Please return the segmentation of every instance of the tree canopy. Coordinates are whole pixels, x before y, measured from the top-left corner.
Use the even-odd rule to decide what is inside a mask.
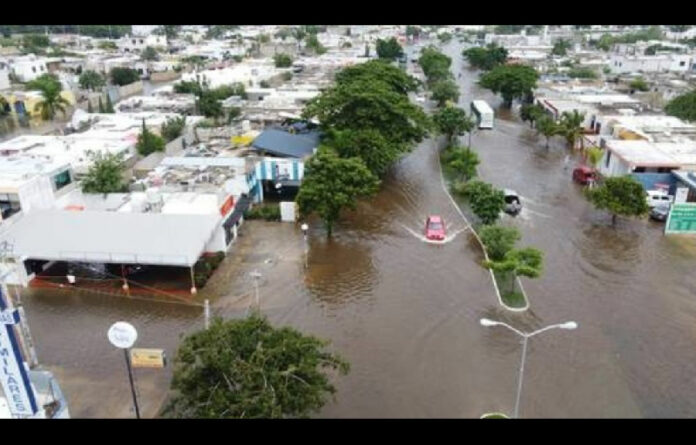
[[[140,80],[140,76],[137,70],[131,68],[115,67],[110,72],[110,78],[112,83],[119,86],[122,86],[130,84]]]
[[[155,48],[148,46],[142,51],[141,55],[141,59],[147,61],[154,61],[159,60],[159,56],[157,51]]]
[[[499,65],[483,75],[480,79],[480,85],[502,96],[506,106],[510,107],[514,99],[522,99],[531,94],[536,85],[539,76],[536,70],[532,67],[521,65]]]
[[[81,88],[90,90],[95,91],[99,89],[105,85],[105,80],[100,74],[96,72],[91,70],[87,70],[80,75],[79,79],[79,83]]]
[[[418,62],[422,69],[430,84],[432,84],[440,80],[444,80],[451,77],[450,69],[451,63],[451,58],[447,56],[435,48],[433,47],[427,47],[422,49]]]
[[[550,137],[560,134],[562,130],[556,122],[552,118],[547,115],[543,115],[543,116],[536,118],[536,131],[546,137],[546,148],[549,148],[549,143]]]
[[[328,236],[331,235],[334,222],[339,218],[342,209],[354,209],[358,199],[373,195],[378,189],[379,181],[360,158],[340,158],[333,150],[322,147],[305,165],[305,173],[302,185],[296,199],[301,215],[308,215],[315,212],[321,217],[326,226]]]
[[[452,141],[456,136],[460,136],[473,130],[474,126],[474,122],[464,109],[454,107],[443,107],[433,117],[433,121],[439,132],[447,136],[448,140]]]
[[[440,108],[449,102],[456,103],[459,99],[459,86],[451,79],[444,79],[436,82],[431,85],[431,98],[435,101]]]
[[[609,177],[599,186],[585,190],[588,199],[594,204],[597,209],[606,210],[612,214],[612,224],[615,225],[618,216],[637,217],[645,215],[649,210],[644,189],[641,183],[631,176],[627,175],[618,177]]]
[[[504,48],[493,43],[485,47],[474,47],[464,50],[462,54],[468,61],[471,66],[483,70],[490,70],[497,66],[505,64],[508,54],[507,50]]]
[[[184,115],[183,117],[168,118],[165,123],[162,124],[161,129],[161,134],[164,139],[169,142],[177,138],[182,134],[185,124],[186,119]]]
[[[498,261],[503,260],[505,256],[515,245],[517,241],[521,239],[520,232],[514,227],[505,227],[494,225],[487,225],[479,228],[479,235],[488,255],[491,260]]]
[[[327,135],[324,142],[328,146],[332,147],[341,157],[346,158],[356,157],[362,159],[366,167],[374,174],[379,177],[383,176],[394,162],[403,154],[409,150],[409,146],[387,138],[378,130],[371,128],[348,130],[331,130]]]
[[[25,87],[29,90],[36,90],[40,91],[42,97],[41,101],[37,102],[35,106],[35,111],[39,111],[42,119],[47,120],[52,120],[59,111],[64,115],[66,114],[66,108],[71,104],[61,95],[62,85],[55,74],[44,74],[26,84]]]
[[[123,192],[125,188],[122,175],[124,169],[123,156],[99,151],[95,153],[88,153],[92,163],[81,182],[82,190],[85,193],[116,193]]]
[[[567,50],[571,48],[571,42],[567,40],[563,39],[560,39],[556,41],[555,40],[551,54],[560,56],[564,56],[567,55]]]
[[[274,55],[273,60],[274,58],[274,63],[276,68],[286,68],[292,66],[293,60],[291,56],[285,53],[279,53]]]
[[[292,327],[275,328],[263,316],[255,312],[247,318],[235,320],[213,319],[208,329],[196,332],[184,338],[174,360],[174,373],[171,384],[172,398],[163,412],[166,417],[189,418],[302,418],[318,411],[336,391],[329,378],[329,370],[345,375],[349,370],[349,364],[338,355],[324,350],[329,343],[313,336],[303,334]]]
[[[346,67],[335,75],[335,81],[339,84],[346,84],[366,80],[383,82],[390,88],[397,93],[404,94],[417,91],[420,85],[419,81],[402,70],[382,60],[371,60],[367,62]]]
[[[559,125],[559,133],[565,137],[570,148],[574,148],[579,139],[581,142],[581,147],[584,148],[584,144],[582,136],[584,132],[584,128],[583,125],[585,117],[585,113],[581,113],[576,110],[572,110],[572,112],[566,111],[562,113]]]
[[[535,124],[538,119],[545,115],[544,108],[537,104],[523,104],[520,108],[520,116],[523,122],[530,122],[530,126],[534,127]]]
[[[378,39],[376,43],[376,50],[377,54],[380,59],[384,59],[392,61],[398,59],[404,55],[403,49],[396,39],[397,38],[391,37],[393,38],[382,40],[384,39]]]
[[[505,205],[504,194],[502,190],[498,190],[490,184],[480,181],[473,181],[466,184],[463,191],[464,195],[468,200],[472,210],[476,216],[480,219],[483,224],[488,225],[495,223],[503,210]]]
[[[665,113],[669,115],[674,116],[687,121],[696,121],[696,89],[676,97],[665,105]]]
[[[137,139],[136,148],[139,154],[146,156],[154,152],[160,151],[164,151],[166,143],[163,138],[151,132],[146,126],[143,119],[142,130]]]

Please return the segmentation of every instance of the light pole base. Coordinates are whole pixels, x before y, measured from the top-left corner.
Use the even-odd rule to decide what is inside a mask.
[[[503,413],[499,412],[492,412],[488,413],[484,413],[480,418],[481,419],[509,419],[509,417]]]

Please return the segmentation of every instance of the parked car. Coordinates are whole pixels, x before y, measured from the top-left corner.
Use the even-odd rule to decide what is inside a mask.
[[[521,201],[519,195],[515,191],[508,189],[504,189],[504,196],[505,204],[504,211],[512,216],[517,215],[521,211],[522,207]]]
[[[646,199],[650,209],[658,205],[667,205],[667,206],[673,202],[674,197],[669,194],[663,190],[648,190],[646,193]]]
[[[659,204],[652,208],[649,214],[650,218],[656,221],[664,222],[667,220],[670,210],[670,205]]]
[[[587,166],[579,166],[574,169],[572,175],[573,181],[583,185],[587,185],[591,182],[595,182],[597,178],[596,179],[596,174],[593,169]]]
[[[425,233],[425,237],[430,240],[440,241],[444,240],[446,235],[444,223],[443,219],[439,216],[435,215],[432,215],[427,218],[426,222]]]

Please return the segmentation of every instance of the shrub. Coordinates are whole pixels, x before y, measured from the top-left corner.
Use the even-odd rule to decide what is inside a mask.
[[[284,68],[289,67],[293,64],[293,59],[287,54],[283,53],[279,53],[274,55],[274,59],[275,67],[278,68]]]
[[[280,208],[278,204],[268,204],[266,205],[259,205],[254,207],[250,209],[245,212],[244,217],[251,220],[256,219],[263,219],[267,221],[280,221]]]

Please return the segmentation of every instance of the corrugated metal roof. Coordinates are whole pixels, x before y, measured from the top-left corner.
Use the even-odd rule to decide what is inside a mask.
[[[282,130],[274,129],[267,129],[260,134],[252,143],[252,147],[258,150],[262,150],[275,155],[287,157],[302,158],[313,153],[314,148],[318,147],[319,143],[319,132],[313,132],[298,134],[292,134]]]
[[[192,266],[199,258],[217,225],[221,215],[181,215],[150,213],[130,213],[99,211],[72,211],[46,210],[29,213],[0,236],[0,241],[6,240],[14,245],[14,254],[20,257],[61,261],[74,261],[181,266]]]

